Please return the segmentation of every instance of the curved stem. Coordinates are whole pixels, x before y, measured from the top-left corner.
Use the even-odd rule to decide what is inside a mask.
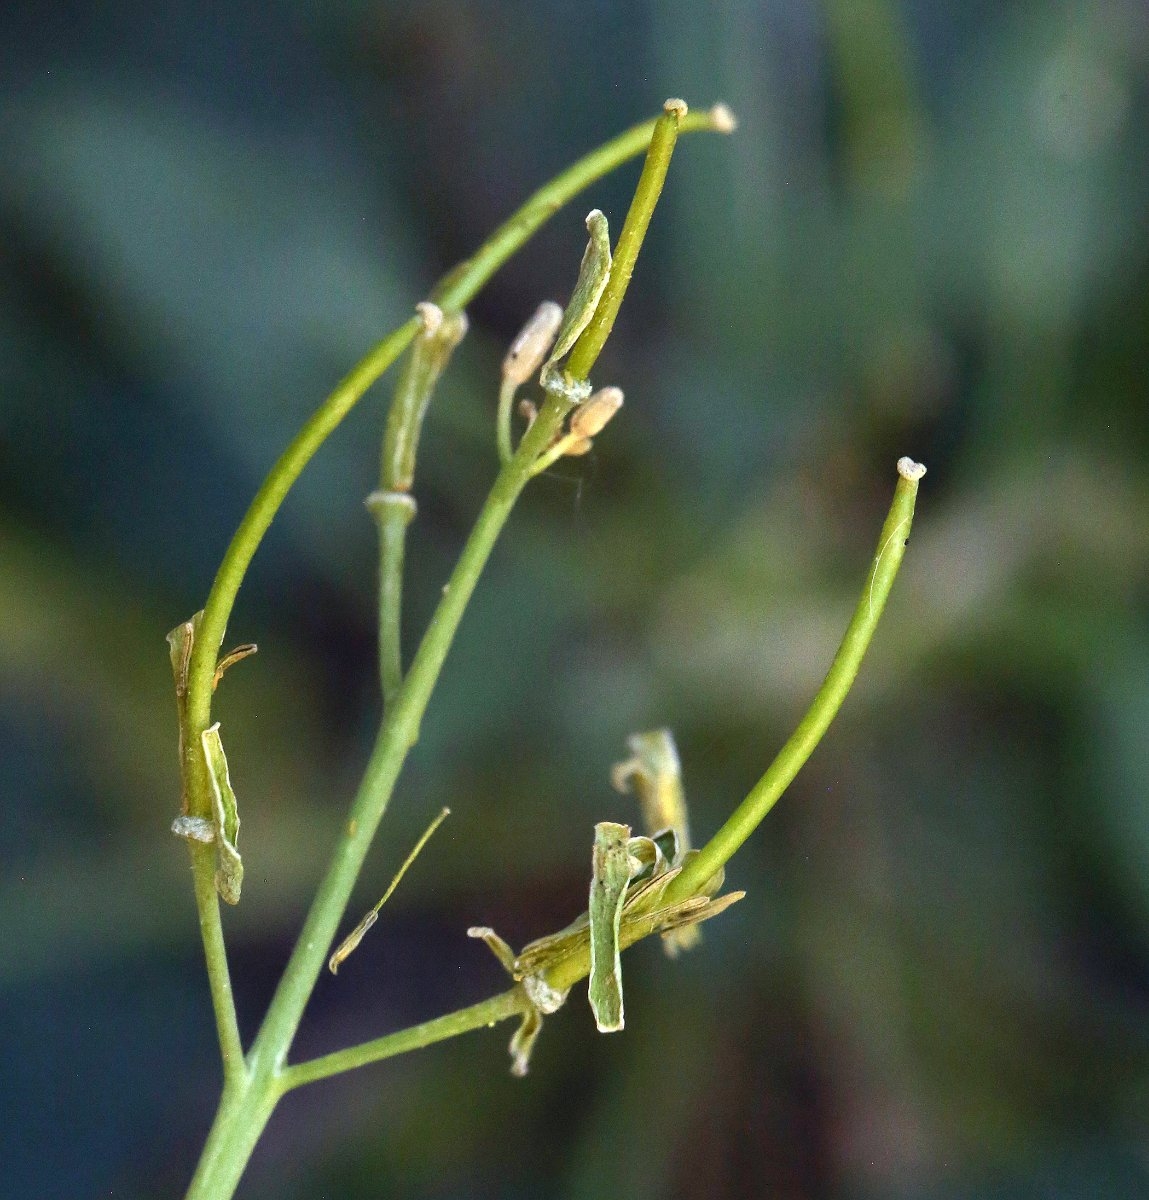
[[[529,1004],[521,988],[516,987],[469,1007],[353,1047],[288,1067],[279,1078],[284,1091],[430,1045],[520,1015]]]
[[[565,369],[572,378],[583,381],[587,378],[609,336],[632,276],[637,257],[662,190],[679,131],[687,127],[690,115],[682,101],[669,100],[663,114],[654,123],[641,176],[613,253],[613,262],[607,284],[593,316],[571,352]]]
[[[347,822],[249,1056],[250,1069],[256,1077],[280,1071],[305,1006],[335,936],[337,927],[409,749],[417,742],[421,720],[449,648],[491,550],[529,476],[529,467],[560,425],[564,412],[560,404],[547,402],[523,440],[514,458],[499,474],[471,532],[413,662],[383,724]]]
[[[385,684],[395,689],[352,809],[243,1070],[237,1029],[233,1035],[220,1014],[231,1007],[217,900],[203,856],[196,857],[196,893],[225,1060],[242,1064],[227,1077],[220,1108],[188,1197],[223,1200],[232,1195],[262,1129],[286,1087],[336,1072],[330,1058],[285,1069],[288,1050],[408,751],[417,742],[422,716],[477,580],[534,464],[561,427],[570,405],[551,397],[499,473],[462,552],[406,677],[398,684],[399,666],[390,652],[381,661]],[[187,673],[187,708],[181,727],[186,744],[195,744],[210,721],[212,681],[227,621],[250,560],[287,492],[321,443],[417,333],[421,322],[415,317],[386,338],[358,364],[288,446],[261,487],[228,548],[202,614]],[[649,145],[656,122],[644,122],[592,153],[535,194],[476,254],[453,271],[435,290],[434,299],[445,309],[460,310],[497,268],[576,192]],[[376,1059],[512,1015],[524,1001],[516,991],[367,1045]],[[198,755],[184,756],[189,813],[206,816],[211,809],[206,767]],[[724,108],[683,120],[682,128],[728,131],[733,127]],[[405,523],[395,520],[390,544],[385,534],[381,550],[401,561]]]
[[[850,690],[880,618],[902,560],[912,524],[918,483],[925,469],[907,458],[898,462],[899,477],[891,507],[883,526],[875,557],[851,621],[823,683],[809,709],[765,773],[727,821],[667,888],[665,903],[672,903],[696,893],[732,856],[766,816],[817,746]]]
[[[918,483],[925,469],[905,458],[899,464],[900,476],[862,595],[825,680],[807,714],[761,780],[718,833],[669,886],[663,901],[669,905],[696,893],[735,852],[764,817],[810,755],[837,712],[854,681],[896,578],[911,528]],[[281,1070],[277,1081],[282,1092],[485,1026],[523,1012],[528,1001],[518,987],[472,1006],[371,1041]],[[580,947],[547,971],[547,982],[562,992],[587,975],[590,967],[589,946]],[[643,935],[634,931],[623,946]]]
[[[414,317],[375,346],[345,378],[299,432],[272,469],[232,539],[209,594],[189,669],[189,713],[196,735],[210,724],[211,679],[230,613],[250,561],[283,500],[308,461],[356,403],[408,345],[421,325]],[[584,157],[536,192],[518,211],[494,232],[475,255],[452,270],[433,290],[432,299],[446,310],[463,308],[504,263],[555,213],[583,189],[648,147],[657,121],[651,119],[632,128]],[[729,132],[729,116],[723,109],[689,114],[681,123],[680,131],[709,130]]]

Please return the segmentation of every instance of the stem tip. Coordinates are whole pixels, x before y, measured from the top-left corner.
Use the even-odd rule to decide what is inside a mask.
[[[716,132],[727,134],[733,133],[737,128],[738,124],[737,119],[731,109],[724,103],[716,103],[709,111],[711,126]]]

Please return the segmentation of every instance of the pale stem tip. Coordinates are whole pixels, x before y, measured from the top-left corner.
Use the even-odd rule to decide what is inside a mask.
[[[685,118],[688,113],[688,106],[686,102],[679,98],[669,98],[664,103],[664,113],[675,115],[679,121]]]
[[[737,119],[731,109],[724,103],[718,103],[711,107],[709,114],[711,123],[715,131],[727,134],[734,132],[737,128]]]
[[[432,301],[423,301],[415,305],[416,311],[420,318],[424,335],[433,336],[437,331],[442,323],[444,315],[442,309]]]
[[[897,469],[901,477],[911,482],[915,482],[921,479],[926,473],[926,468],[923,464],[916,462],[907,455],[898,460]]]
[[[599,209],[594,207],[587,215],[584,221],[589,232],[594,221],[604,218],[604,213]]]

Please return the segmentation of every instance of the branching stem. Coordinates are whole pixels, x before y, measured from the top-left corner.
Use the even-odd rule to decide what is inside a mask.
[[[692,895],[731,858],[775,804],[814,750],[840,708],[855,679],[889,595],[902,560],[912,524],[918,484],[925,468],[905,458],[898,463],[899,477],[891,507],[883,525],[874,558],[855,611],[828,672],[808,711],[760,780],[714,836],[666,890],[667,904]]]
[[[525,1000],[518,988],[464,1010],[312,1062],[287,1067],[286,1056],[407,754],[418,738],[421,720],[446,656],[482,570],[534,466],[558,432],[570,410],[569,402],[551,395],[498,474],[408,672],[404,676],[398,654],[398,626],[388,605],[397,613],[405,531],[412,509],[390,502],[410,485],[414,467],[414,441],[394,444],[403,479],[391,479],[386,456],[380,493],[381,554],[392,561],[381,570],[381,586],[395,585],[380,606],[391,641],[381,655],[381,671],[388,704],[363,780],[289,961],[245,1064],[232,1000],[210,852],[193,847],[195,890],[225,1070],[225,1085],[217,1115],[187,1197],[191,1200],[229,1200],[275,1104],[289,1088],[495,1022],[522,1010]],[[690,115],[675,101],[657,121],[640,124],[580,161],[534,195],[482,248],[440,283],[431,297],[444,311],[459,312],[493,273],[558,209],[591,182],[646,148],[648,158],[618,246],[623,268],[567,362],[568,374],[584,380],[609,334],[680,129],[731,129],[729,114],[721,109]],[[209,594],[188,663],[186,705],[181,722],[182,745],[196,748],[210,723],[213,682],[226,625],[250,561],[290,488],[323,441],[415,336],[422,322],[415,317],[384,339],[356,366],[302,428],[273,467],[231,541]],[[188,815],[208,818],[211,808],[206,766],[199,754],[186,751],[182,763]]]

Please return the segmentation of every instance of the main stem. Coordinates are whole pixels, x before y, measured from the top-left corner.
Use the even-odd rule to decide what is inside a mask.
[[[410,669],[381,728],[350,813],[291,956],[247,1060],[248,1074],[229,1097],[226,1091],[204,1155],[210,1151],[210,1163],[197,1173],[187,1200],[223,1200],[232,1194],[258,1136],[248,1137],[248,1124],[265,1123],[284,1087],[281,1077],[289,1048],[407,754],[418,738],[421,720],[452,641],[485,563],[527,480],[532,463],[562,423],[566,411],[556,402],[546,403],[511,461],[500,471],[456,565]]]
[[[245,1065],[238,1057],[239,1041],[223,949],[217,898],[208,886],[210,855],[194,855],[196,891],[225,1066],[225,1085],[217,1115],[187,1197],[191,1200],[225,1200],[232,1195],[261,1131],[286,1087],[302,1081],[303,1068],[289,1085],[284,1065],[296,1030],[404,761],[418,737],[423,713],[480,574],[534,464],[561,427],[569,409],[563,400],[551,397],[497,477],[407,675],[394,690],[350,814]],[[372,383],[411,341],[420,324],[414,319],[389,336],[357,366],[302,429],[273,468],[231,542],[203,611],[187,674],[187,703],[181,730],[184,745],[194,747],[210,721],[213,675],[227,620],[251,558],[285,496],[315,451]],[[663,117],[632,129],[586,158],[535,194],[478,252],[441,283],[433,296],[444,309],[460,310],[492,273],[555,211],[586,184],[646,147],[649,151],[638,195],[648,195],[657,176],[656,200],[678,128],[730,130],[729,116],[722,108],[690,118],[668,108]],[[510,1015],[522,1006],[522,996],[513,992],[388,1039],[374,1048],[379,1058]],[[210,804],[205,762],[193,748],[182,764],[190,814],[208,816]],[[399,665],[390,654],[382,660],[385,689],[396,687]],[[636,252],[649,219],[653,201],[631,232]],[[588,368],[606,338],[601,332],[585,364]],[[403,530],[398,528],[398,547],[384,544],[383,552],[401,553]],[[669,140],[663,131],[673,121]]]
[[[695,894],[731,856],[767,813],[808,757],[834,717],[857,674],[901,564],[912,523],[917,487],[925,468],[905,458],[897,464],[900,477],[859,602],[823,684],[799,726],[760,781],[739,806],[732,817],[667,889],[664,901],[669,904]],[[519,987],[467,1008],[347,1049],[287,1068],[280,1078],[285,1090],[365,1065],[491,1024],[523,1011],[527,999]],[[558,991],[565,991],[589,973],[589,946],[584,946],[547,971],[547,982]]]

